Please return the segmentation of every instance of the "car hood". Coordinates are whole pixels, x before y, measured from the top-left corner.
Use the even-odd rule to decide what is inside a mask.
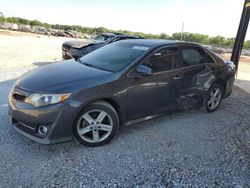
[[[94,68],[88,67],[73,60],[67,60],[69,61],[64,61],[56,63],[49,64],[33,70],[27,73],[22,76],[17,80],[16,84],[20,89],[36,92],[50,92],[54,93],[58,92],[58,89],[62,90],[63,87],[68,89],[77,83],[81,83],[82,87],[86,87],[87,84],[90,88],[92,84],[98,82],[98,80],[104,80],[114,73],[101,70]],[[74,90],[74,88],[71,89]]]
[[[94,40],[87,40],[83,41],[76,40],[72,41],[66,41],[64,44],[68,46],[70,46],[74,48],[80,48],[85,47],[90,45],[102,43],[102,42]]]

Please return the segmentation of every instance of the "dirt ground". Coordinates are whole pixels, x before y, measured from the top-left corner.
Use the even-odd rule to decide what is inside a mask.
[[[29,33],[9,31],[4,30],[0,30],[0,69],[10,69],[14,68],[31,66],[36,63],[43,62],[51,62],[58,61],[62,59],[61,51],[61,47],[63,42],[69,40],[76,40],[76,39],[60,37],[49,36],[33,34]]]
[[[30,70],[51,62],[61,60],[61,44],[70,38],[41,36],[23,33],[4,33],[0,32],[0,188],[11,187],[179,187],[233,187],[237,188],[250,187],[250,118],[249,114],[250,108],[250,94],[235,87],[232,95],[224,101],[218,110],[211,114],[205,113],[197,109],[174,114],[126,127],[120,129],[116,138],[110,144],[95,148],[88,148],[72,142],[53,145],[42,145],[34,142],[17,133],[13,128],[9,120],[7,102],[9,93],[16,79],[22,74]],[[250,57],[243,57],[240,66],[237,82],[243,82],[250,86]],[[226,59],[230,56],[226,54]]]
[[[250,81],[250,56],[241,56],[240,59],[239,68],[238,66],[239,70],[237,75],[237,79],[242,80]],[[222,58],[226,60],[230,60],[231,54],[220,54],[222,55],[218,55]]]

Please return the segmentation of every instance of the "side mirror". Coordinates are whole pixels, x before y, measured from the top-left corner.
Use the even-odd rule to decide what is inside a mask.
[[[152,76],[153,74],[153,73],[152,69],[148,67],[143,65],[140,65],[136,67],[136,71],[137,75],[142,76]]]

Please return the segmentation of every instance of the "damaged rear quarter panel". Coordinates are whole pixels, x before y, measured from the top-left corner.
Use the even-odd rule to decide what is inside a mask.
[[[208,64],[201,64],[182,68],[181,71],[182,71],[183,77],[180,81],[179,95],[178,98],[179,106],[184,109],[188,109],[202,106],[205,95],[211,86],[218,80],[222,79],[220,73],[219,69],[220,65],[216,63],[210,63]]]

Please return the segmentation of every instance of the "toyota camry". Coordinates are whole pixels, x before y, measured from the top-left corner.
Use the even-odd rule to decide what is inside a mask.
[[[109,143],[114,137],[119,127],[147,120],[162,115],[194,108],[200,108],[209,113],[213,112],[220,106],[221,102],[231,94],[235,73],[234,63],[222,59],[209,50],[197,44],[174,41],[141,39],[116,42],[103,47],[77,60],[69,60],[44,66],[27,73],[18,79],[9,95],[9,113],[11,117],[13,126],[18,132],[35,141],[44,144],[50,144],[68,141],[74,138],[83,145],[90,146],[98,146]]]

